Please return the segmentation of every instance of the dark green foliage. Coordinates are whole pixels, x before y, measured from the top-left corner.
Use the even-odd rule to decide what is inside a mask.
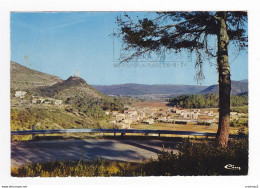
[[[188,121],[175,121],[175,124],[185,124],[186,126],[187,122]]]
[[[248,119],[246,118],[239,118],[241,119],[231,121],[230,126],[233,127],[248,127]]]
[[[109,98],[109,97],[97,99],[98,98],[92,98],[77,96],[76,96],[72,98],[67,98],[67,99],[65,102],[65,103],[70,104],[74,107],[81,112],[85,113],[86,115],[97,119],[106,117],[104,111],[119,111],[123,110],[124,104],[123,106],[123,102],[119,99],[115,98]]]
[[[61,109],[57,109],[53,108],[52,110],[41,108],[29,108],[25,109],[11,109],[11,130],[14,131],[21,130],[31,130],[33,125],[40,124],[34,128],[37,130],[38,129],[60,129],[61,127],[65,129],[68,128],[101,128],[91,119],[93,118],[85,118],[85,116],[78,116],[76,112],[78,111],[73,111],[69,112],[72,114],[67,113],[70,111],[65,111]]]
[[[244,139],[239,140],[231,140],[229,145],[227,148],[215,146],[215,143],[194,143],[187,141],[177,146],[177,148],[180,152],[176,154],[171,151],[162,151],[158,156],[157,160],[152,159],[147,162],[140,163],[120,162],[100,160],[93,161],[67,162],[49,162],[41,164],[32,164],[16,169],[12,169],[12,176],[27,177],[33,177],[37,176],[48,177],[61,176],[59,177],[76,176],[85,176],[89,177],[98,176],[165,176],[188,175],[248,175],[248,140]],[[230,164],[241,168],[241,170],[228,170],[224,168],[224,166]]]
[[[199,94],[195,95],[184,95],[173,98],[168,101],[170,104],[171,105],[176,105],[185,108],[217,108],[219,103],[219,99],[218,94],[210,94],[202,95]],[[235,96],[232,95],[231,98],[231,106],[239,106],[248,105],[248,97],[247,95]]]
[[[205,122],[197,122],[197,125],[203,125],[207,126],[211,125],[211,123]]]
[[[157,12],[157,14],[153,14],[150,18],[145,17],[136,19],[130,16],[126,13],[122,16],[117,16],[117,22],[119,27],[117,35],[122,38],[124,46],[122,50],[126,50],[126,54],[131,54],[123,58],[121,62],[128,62],[131,60],[135,60],[146,55],[148,58],[154,55],[163,60],[164,60],[168,53],[178,53],[185,50],[185,51],[190,53],[195,52],[197,57],[195,66],[197,69],[196,79],[204,79],[203,68],[203,63],[212,60],[216,60],[217,54],[215,47],[216,43],[212,42],[214,38],[218,36],[219,32],[219,15],[224,12],[216,12],[196,11],[190,12],[186,11],[184,12]],[[227,34],[229,38],[230,44],[234,45],[239,51],[243,50],[247,48],[247,34],[246,30],[247,18],[247,12],[234,11],[232,12],[225,12],[225,21],[227,25]]]
[[[248,140],[232,140],[228,148],[221,147],[217,147],[212,144],[203,143],[205,144],[187,142],[179,146],[178,148],[180,151],[179,155],[174,154],[170,152],[163,152],[159,156],[158,163],[161,165],[158,165],[159,169],[156,169],[158,174],[179,175],[246,175],[248,172]],[[224,166],[228,164],[232,164],[237,167],[241,167],[241,171],[234,171],[225,169]]]

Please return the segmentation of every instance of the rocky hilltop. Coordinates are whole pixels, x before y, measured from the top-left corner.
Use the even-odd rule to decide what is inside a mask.
[[[40,87],[35,90],[39,93],[39,95],[47,97],[58,98],[64,100],[68,98],[72,98],[76,96],[79,97],[84,97],[100,99],[100,98],[104,97],[104,95],[89,85],[88,85],[86,81],[79,77],[72,76],[68,78],[68,79],[50,86]]]

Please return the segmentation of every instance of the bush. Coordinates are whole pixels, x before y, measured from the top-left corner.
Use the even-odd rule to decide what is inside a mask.
[[[157,169],[157,174],[180,175],[247,175],[248,171],[248,140],[244,139],[239,140],[232,140],[230,143],[228,148],[218,147],[211,143],[196,143],[186,142],[178,146],[177,149],[179,149],[179,154],[175,154],[172,152],[162,152],[158,157],[158,165],[159,169]],[[238,167],[242,167],[240,171],[228,170],[223,167],[228,164],[232,164]]]
[[[186,125],[187,123],[187,121],[175,121],[175,124],[182,124]]]
[[[203,125],[207,126],[211,125],[211,123],[205,122],[197,122],[197,125]]]

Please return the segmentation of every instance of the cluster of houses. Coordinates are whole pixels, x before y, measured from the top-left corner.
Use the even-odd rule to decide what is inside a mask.
[[[150,108],[130,109],[126,110],[122,113],[120,113],[116,111],[109,113],[111,112],[106,112],[106,115],[110,115],[115,119],[109,123],[111,123],[115,125],[119,128],[123,128],[125,129],[130,128],[131,124],[140,123],[150,124],[154,124],[156,122],[171,123],[182,122],[186,123],[188,122],[209,123],[213,123],[218,121],[218,113],[214,113],[213,111],[203,111],[203,112],[199,109],[192,109],[188,110],[182,109],[177,109],[175,106],[174,108],[170,108],[165,110],[161,109],[154,108]]]
[[[62,105],[63,101],[61,100],[59,100],[51,98],[45,98],[36,96],[32,96],[31,103],[34,104],[44,104],[42,103],[47,104]]]
[[[239,119],[240,118],[245,116],[245,113],[231,112],[230,113],[230,118],[231,120],[235,120],[235,121]]]
[[[63,103],[63,101],[61,100],[59,100],[51,98],[45,98],[37,96],[31,96],[30,98],[32,99],[30,100],[32,104],[47,104],[62,105]],[[14,95],[17,98],[24,99],[27,94],[27,92],[25,91],[16,91]]]

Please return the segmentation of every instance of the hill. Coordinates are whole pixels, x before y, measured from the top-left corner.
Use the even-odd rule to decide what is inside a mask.
[[[231,95],[237,95],[241,94],[248,93],[248,80],[242,80],[240,81],[231,81]],[[219,91],[219,86],[217,85],[212,85],[200,92],[198,93],[203,94],[210,94],[212,93],[217,94]]]
[[[35,91],[37,91],[41,96],[48,97],[56,98],[60,99],[65,100],[68,98],[79,97],[84,97],[100,99],[106,97],[102,93],[98,91],[89,85],[88,85],[86,81],[79,77],[70,76],[67,80],[65,80],[50,86],[46,86],[37,88]]]
[[[59,77],[40,72],[26,67],[19,64],[11,61],[10,64],[11,85],[11,88],[15,90],[28,90],[42,86],[50,86],[54,84],[63,81]]]
[[[93,87],[99,91],[107,95],[144,95],[151,94],[149,95],[157,94],[172,95],[191,94],[198,93],[208,87],[206,86],[186,85],[155,85],[135,84],[120,84],[118,85],[106,85],[108,86],[100,85],[92,85],[92,87]]]
[[[11,62],[11,130],[27,130],[32,128],[32,125],[38,124],[37,129],[47,129],[80,128],[101,128],[101,125],[106,127],[107,129],[110,125],[102,123],[109,117],[105,114],[106,109],[111,111],[116,110],[118,111],[123,109],[123,102],[118,99],[106,96],[89,85],[88,85],[86,81],[79,77],[71,76],[67,80],[63,80],[57,77],[27,68],[17,63]],[[21,90],[26,90],[27,92],[26,96],[22,99],[14,96],[14,91],[18,89]],[[50,101],[57,101],[54,99],[61,99],[62,103],[58,105]],[[45,100],[41,102],[38,100],[35,104],[31,101],[36,98]]]

